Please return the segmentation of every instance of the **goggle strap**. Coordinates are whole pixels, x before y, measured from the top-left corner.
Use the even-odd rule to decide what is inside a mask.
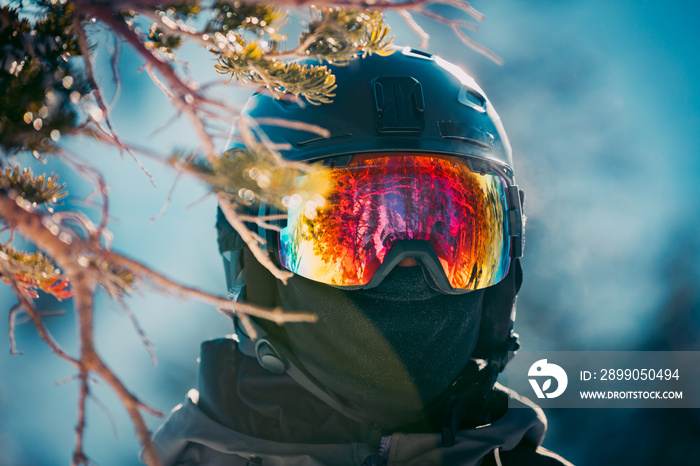
[[[523,195],[522,192],[517,185],[508,186],[508,199],[509,209],[507,212],[507,218],[511,240],[511,257],[515,258],[519,258],[523,256],[523,219],[521,199]]]
[[[261,223],[257,225],[257,235],[265,241],[260,243],[261,249],[266,252],[270,252],[275,253],[278,248],[277,242],[278,240],[278,233],[276,229],[266,228]],[[264,202],[260,202],[257,213],[257,217],[262,217],[273,216],[282,213],[275,205],[268,205]],[[283,227],[286,223],[286,221],[278,220],[266,220],[263,222],[274,226]]]
[[[502,281],[485,289],[483,305],[483,309],[478,342],[471,357],[486,360],[490,362],[497,362],[499,372],[504,367],[509,351],[514,351],[513,347],[517,340],[517,336],[513,342],[514,335],[513,331],[515,300],[522,283],[522,270],[519,258],[511,262],[509,272]]]
[[[264,228],[261,224],[258,224],[257,229],[257,233],[260,238],[265,240],[265,242],[260,242],[260,246],[263,251],[268,252],[269,248],[268,246],[270,242],[268,238],[268,230]],[[268,209],[267,204],[261,201],[258,210],[257,217],[264,217],[268,215],[267,211]]]

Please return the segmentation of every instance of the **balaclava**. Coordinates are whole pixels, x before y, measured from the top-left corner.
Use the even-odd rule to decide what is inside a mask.
[[[337,398],[356,415],[389,430],[426,422],[430,415],[426,410],[452,383],[469,361],[477,341],[482,311],[483,290],[457,295],[443,294],[431,288],[420,266],[394,268],[377,288],[366,290],[343,290],[296,276],[292,277],[286,285],[275,279],[247,251],[245,259],[247,301],[264,306],[280,306],[287,311],[307,311],[318,315],[317,323],[289,323],[281,327],[261,321],[275,347],[296,363],[314,380]]]

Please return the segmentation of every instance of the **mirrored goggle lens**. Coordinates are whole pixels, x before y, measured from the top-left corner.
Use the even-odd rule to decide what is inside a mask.
[[[362,286],[369,282],[393,245],[400,240],[424,240],[429,241],[451,286],[456,289],[473,290],[487,287],[499,282],[507,273],[510,261],[510,245],[506,213],[507,183],[497,172],[483,174],[471,172],[464,160],[458,158],[410,154],[406,155],[372,156],[356,157],[349,166],[329,170],[333,187],[323,207],[301,206],[289,210],[287,224],[279,234],[279,258],[282,266],[295,273],[315,281],[338,286]]]

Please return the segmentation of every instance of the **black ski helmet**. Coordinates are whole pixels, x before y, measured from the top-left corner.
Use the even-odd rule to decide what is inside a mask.
[[[330,132],[328,139],[300,130],[264,124],[266,136],[274,143],[289,144],[288,148],[280,151],[284,159],[296,161],[311,161],[371,152],[426,152],[470,157],[478,167],[478,161],[488,162],[502,171],[511,184],[513,180],[513,168],[511,148],[499,117],[484,93],[474,80],[457,66],[433,55],[405,47],[388,56],[371,55],[353,60],[343,66],[329,65],[336,79],[337,88],[332,102],[319,105],[310,105],[302,99],[276,99],[267,91],[259,91],[250,98],[242,112],[253,118],[279,118],[322,126]],[[307,65],[319,62],[306,60]]]
[[[464,158],[473,171],[484,173],[492,170],[501,174],[508,184],[508,216],[512,259],[509,273],[503,281],[487,289],[479,342],[474,356],[494,361],[499,371],[507,361],[507,352],[517,348],[517,340],[512,331],[514,301],[522,276],[518,259],[522,256],[523,234],[522,193],[515,184],[511,147],[499,116],[478,84],[459,67],[434,55],[409,48],[398,48],[389,56],[372,55],[360,57],[342,65],[327,64],[336,78],[337,89],[331,103],[313,105],[302,99],[276,98],[265,89],[256,92],[248,101],[243,110],[244,115],[258,121],[271,143],[280,145],[282,158],[292,161],[314,162],[322,160],[325,165],[332,167],[346,166],[355,155],[366,153],[430,153]],[[276,118],[319,126],[329,131],[329,137],[325,138],[304,130],[272,124]],[[220,233],[220,248],[224,253],[232,242]],[[317,60],[307,59],[301,63],[320,64]],[[237,270],[232,263],[231,276],[235,278]]]

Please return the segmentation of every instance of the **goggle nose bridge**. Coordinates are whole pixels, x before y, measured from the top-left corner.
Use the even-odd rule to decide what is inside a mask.
[[[434,284],[443,292],[449,294],[462,294],[470,291],[468,290],[455,289],[451,286],[438,257],[429,240],[419,240],[406,239],[395,241],[388,251],[381,264],[370,281],[361,288],[366,289],[377,287],[382,281],[403,259],[410,258],[417,258],[423,270],[427,272]]]

